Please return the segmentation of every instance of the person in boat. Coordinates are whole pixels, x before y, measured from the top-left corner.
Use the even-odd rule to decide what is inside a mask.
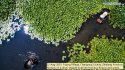
[[[109,12],[108,11],[104,11],[97,20],[97,22],[101,24],[101,22],[102,24],[105,19],[107,15],[108,17]]]
[[[30,69],[37,65],[39,63],[39,59],[36,57],[32,58],[30,58],[25,62],[24,67],[26,69]]]

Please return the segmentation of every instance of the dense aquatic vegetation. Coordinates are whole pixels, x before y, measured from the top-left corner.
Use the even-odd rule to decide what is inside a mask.
[[[0,0],[0,20],[7,20],[8,18],[15,9],[16,7],[16,0]]]
[[[24,21],[28,21],[32,30],[32,32],[36,32],[34,33],[39,34],[39,37],[43,37],[41,38],[48,42],[52,42],[53,44],[58,43],[61,41],[64,42],[66,42],[74,37],[74,34],[78,31],[81,26],[81,24],[87,20],[87,18],[88,18],[94,14],[95,14],[100,11],[102,10],[100,9],[107,7],[107,8],[111,8],[114,6],[106,6],[102,3],[105,2],[116,1],[118,0],[105,0],[107,1],[101,0],[28,0],[24,1],[20,1],[18,6],[19,10],[21,10],[23,18],[24,16]]]
[[[112,10],[111,11],[110,19],[110,23],[113,27],[114,28],[125,28],[125,5],[123,4],[124,5],[117,6]]]
[[[85,46],[80,44],[74,44],[73,47],[68,49],[70,60],[69,62],[74,62],[72,63],[76,62],[79,63],[83,63],[87,62],[90,63],[88,62],[97,63],[101,63],[105,62],[110,63],[125,63],[125,58],[124,60],[125,56],[125,42],[121,40],[116,39],[118,38],[114,39],[111,38],[109,40],[107,37],[103,36],[101,38],[97,37],[94,37],[86,47],[88,46],[92,48],[90,48],[90,53],[87,54],[86,51],[83,51],[83,48],[85,48]]]
[[[74,47],[68,47],[67,49],[69,53],[68,57],[70,57],[70,61],[68,62],[75,62],[73,63],[82,62],[87,62],[89,59],[85,56],[87,55],[86,51],[84,51],[82,50],[86,47],[85,46],[78,43],[77,43],[72,46]]]

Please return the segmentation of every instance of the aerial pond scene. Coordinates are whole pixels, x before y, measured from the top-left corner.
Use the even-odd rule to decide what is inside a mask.
[[[0,0],[0,70],[97,70],[104,70],[119,70],[119,68],[104,67],[103,68],[96,66],[96,68],[88,67],[90,68],[85,68],[84,66],[81,68],[77,67],[76,69],[72,67],[70,69],[66,69],[67,66],[64,68],[58,67],[54,69],[48,68],[48,63],[70,63],[74,64],[81,63],[117,63],[122,64],[122,70],[125,70],[125,0]]]

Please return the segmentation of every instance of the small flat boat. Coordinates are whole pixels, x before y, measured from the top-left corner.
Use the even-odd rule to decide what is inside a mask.
[[[106,11],[104,11],[97,20],[98,23],[101,24],[102,24],[106,17],[107,15],[108,17],[108,12]]]

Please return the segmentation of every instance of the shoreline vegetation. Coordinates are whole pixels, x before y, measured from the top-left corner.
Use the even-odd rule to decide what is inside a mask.
[[[20,30],[22,25],[23,24],[18,24],[17,22],[13,22],[13,16],[18,16],[20,15],[16,15],[13,13],[12,15],[11,13],[11,17],[10,15],[6,21],[0,20],[0,44],[2,44],[2,41],[6,40],[8,43],[10,40],[10,38],[14,38],[15,32]],[[15,20],[15,19],[14,18],[14,20]]]

